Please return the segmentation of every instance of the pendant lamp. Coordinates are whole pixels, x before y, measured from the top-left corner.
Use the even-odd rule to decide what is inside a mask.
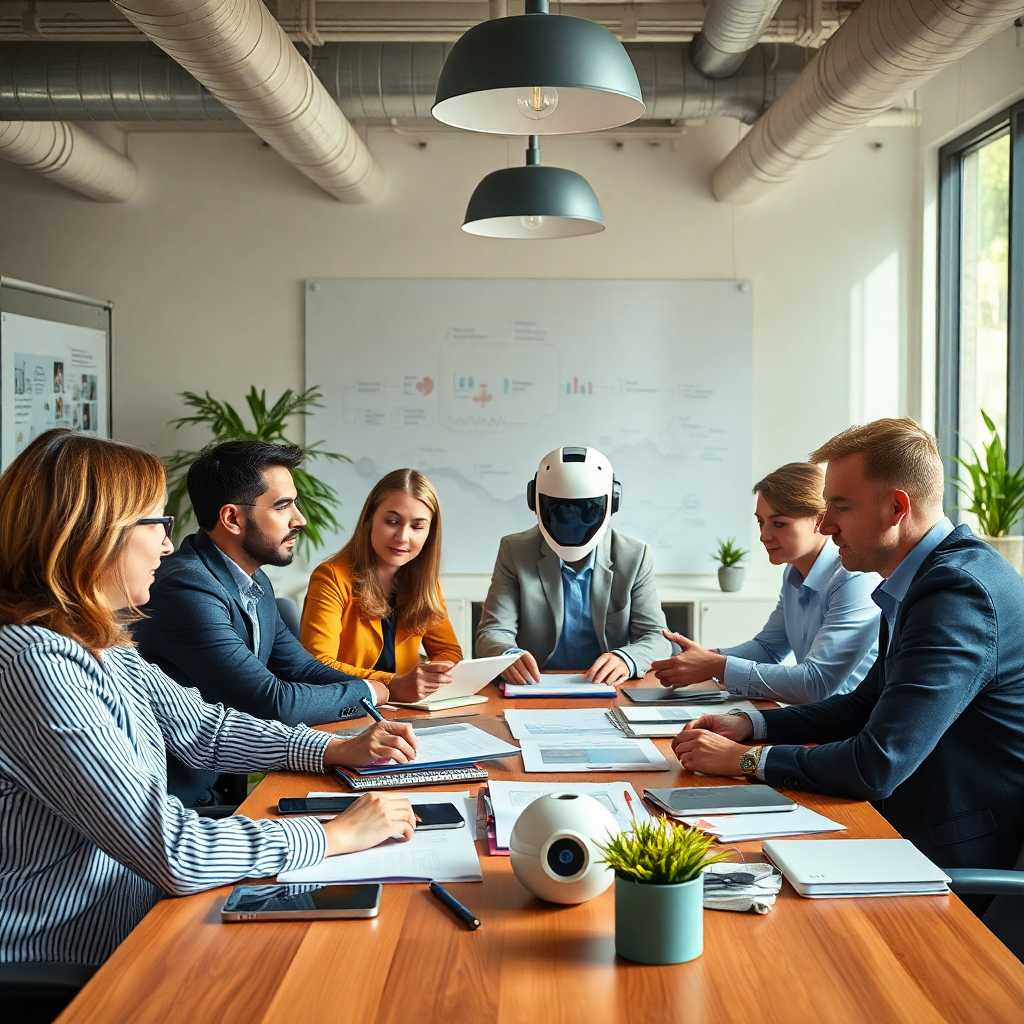
[[[529,138],[525,166],[503,169],[490,173],[478,184],[469,201],[463,225],[464,232],[487,237],[517,239],[548,239],[592,234],[605,230],[603,215],[596,195],[582,176],[570,170],[540,165],[538,139],[535,135]]]
[[[619,39],[593,21],[548,13],[548,0],[526,0],[526,14],[485,21],[471,28],[452,46],[441,72],[432,113],[439,122],[470,131],[515,135],[566,134],[597,131],[617,127],[638,119],[645,109],[635,69]]]

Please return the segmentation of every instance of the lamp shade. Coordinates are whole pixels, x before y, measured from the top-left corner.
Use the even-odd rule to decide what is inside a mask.
[[[469,200],[463,225],[463,231],[485,237],[519,239],[543,239],[578,236],[600,232],[605,226],[599,202],[588,182],[580,175],[570,170],[536,164],[493,171],[480,181]]]
[[[621,43],[602,26],[587,20],[543,13],[532,13],[482,22],[469,30],[452,46],[441,72],[432,113],[437,120],[455,127],[478,132],[517,135],[566,134],[597,131],[629,123],[641,116],[645,109],[635,68]]]

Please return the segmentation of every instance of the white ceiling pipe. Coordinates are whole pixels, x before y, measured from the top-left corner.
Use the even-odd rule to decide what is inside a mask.
[[[278,24],[260,0],[130,0],[130,6],[113,0],[114,5],[156,44],[183,67],[283,157],[330,195],[345,202],[363,202],[378,198],[383,188],[383,177],[369,150]]]
[[[710,78],[726,78],[736,72],[743,63],[746,53],[758,43],[783,0],[708,0],[706,17],[701,31],[693,40],[690,47],[691,60],[698,71]]]
[[[134,194],[137,184],[136,166],[123,155],[75,125],[64,122],[42,122],[0,121],[0,157],[45,177],[54,182],[94,200],[105,202],[127,201]]]
[[[721,201],[739,204],[753,202],[796,175],[808,161],[821,157],[862,125],[866,124],[938,72],[957,61],[1014,21],[1024,10],[1021,0],[865,0],[787,90],[718,166],[712,176],[712,192]]]

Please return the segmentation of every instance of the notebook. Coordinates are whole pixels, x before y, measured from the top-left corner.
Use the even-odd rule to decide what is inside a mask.
[[[763,845],[764,856],[777,866],[799,895],[812,898],[942,894],[948,892],[949,877],[906,839],[851,839],[847,840],[768,840]]]
[[[768,786],[756,785],[698,786],[679,788],[646,788],[643,795],[672,816],[718,814],[737,814],[767,812],[782,812],[795,810],[797,805],[794,801]]]
[[[617,691],[614,685],[594,683],[588,680],[581,674],[542,674],[540,682],[531,684],[514,684],[505,682],[503,688],[505,698],[537,698],[550,697],[573,698],[615,698]]]

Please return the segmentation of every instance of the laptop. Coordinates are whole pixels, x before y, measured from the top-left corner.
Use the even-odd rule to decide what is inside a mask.
[[[520,652],[498,656],[465,660],[454,665],[450,673],[453,681],[418,702],[387,701],[389,705],[428,711],[443,710],[487,702],[487,697],[477,695],[481,690],[520,658]]]

